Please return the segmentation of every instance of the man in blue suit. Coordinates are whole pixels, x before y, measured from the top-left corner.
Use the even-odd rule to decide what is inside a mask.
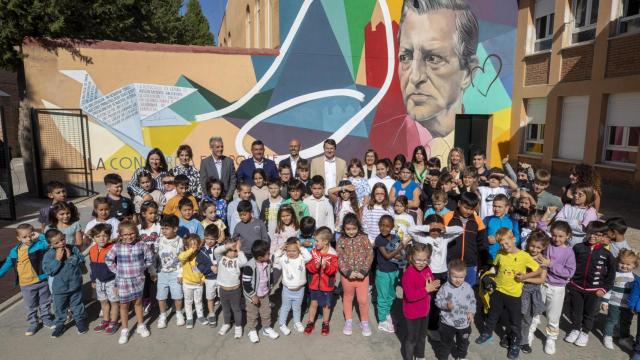
[[[264,146],[263,142],[259,140],[255,140],[251,146],[252,157],[244,160],[241,162],[237,171],[237,176],[238,182],[244,182],[253,186],[253,173],[256,168],[262,168],[266,174],[268,180],[274,179],[278,177],[278,173],[276,165],[274,161],[269,159],[264,158]]]

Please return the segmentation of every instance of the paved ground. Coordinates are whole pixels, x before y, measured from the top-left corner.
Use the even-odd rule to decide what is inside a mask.
[[[22,302],[19,301],[0,313],[0,360],[49,358],[80,359],[111,359],[115,357],[143,359],[240,359],[258,356],[262,359],[283,359],[289,354],[298,359],[400,359],[402,331],[397,334],[390,334],[374,331],[373,337],[363,338],[357,330],[351,338],[341,334],[343,322],[341,301],[336,305],[332,321],[332,331],[329,337],[321,337],[318,330],[310,337],[295,333],[274,341],[263,337],[258,345],[251,344],[245,334],[242,340],[234,340],[231,333],[224,337],[218,336],[214,328],[197,326],[191,330],[176,327],[173,321],[167,329],[156,329],[156,316],[154,312],[144,320],[151,325],[151,337],[144,339],[134,335],[126,346],[117,345],[117,336],[91,333],[79,336],[72,327],[59,339],[50,339],[50,330],[44,329],[32,337],[24,337],[25,323],[23,317]],[[635,206],[638,202],[625,192],[613,190],[609,194],[605,188],[606,199],[603,203],[603,212],[608,216],[623,216],[635,228],[629,230],[628,237],[633,246],[640,249],[640,210]],[[629,359],[628,349],[607,350],[601,345],[600,335],[592,336],[589,345],[584,349],[558,341],[557,359]],[[0,261],[15,242],[12,228],[25,221],[36,222],[37,209],[48,203],[43,199],[34,199],[22,194],[18,201],[18,222],[0,224],[4,226],[0,231]],[[499,347],[497,339],[489,344],[478,346],[472,343],[468,359],[506,359],[506,351]],[[0,280],[0,303],[17,292],[13,285],[13,276],[9,275]],[[521,355],[521,359],[538,359],[549,358],[542,351],[542,334],[538,333],[538,338],[533,345],[534,353]],[[76,200],[84,224],[89,220],[91,209],[91,199]],[[88,308],[93,327],[100,308],[96,303],[91,303]],[[427,344],[427,358],[434,358],[429,344]],[[472,342],[479,334],[474,327]],[[91,293],[89,288],[85,299],[91,299]],[[7,306],[10,302],[4,302],[0,309]],[[373,319],[374,310],[371,306],[370,313]],[[400,311],[397,303],[394,312]],[[566,320],[561,327],[566,329]],[[635,333],[635,322],[631,333]]]

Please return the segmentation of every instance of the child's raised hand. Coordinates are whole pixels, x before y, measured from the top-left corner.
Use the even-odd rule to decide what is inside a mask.
[[[434,292],[439,289],[440,285],[440,280],[433,280],[429,278],[430,279],[427,279],[425,288],[429,293]]]
[[[32,241],[38,240],[37,239],[39,235],[40,234],[34,231],[32,233],[31,231],[30,237]]]
[[[505,157],[505,158],[502,159],[502,163],[504,166],[507,162],[508,164],[509,159],[509,155],[508,153]]]
[[[494,244],[496,243],[496,239],[495,236],[488,236],[488,238],[487,239],[489,244]]]
[[[59,261],[63,259],[65,252],[63,248],[57,248],[56,250],[56,254],[55,259]]]

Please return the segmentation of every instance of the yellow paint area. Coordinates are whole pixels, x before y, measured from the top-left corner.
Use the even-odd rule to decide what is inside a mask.
[[[179,145],[184,143],[185,138],[194,130],[195,125],[190,125],[171,126],[151,127],[143,127],[142,131],[144,143],[151,148],[158,147],[167,155],[173,155]]]
[[[392,20],[398,23],[401,16],[401,15],[403,0],[387,0],[387,4],[389,8],[391,17]]]
[[[492,126],[490,130],[489,158],[491,167],[501,167],[501,161],[503,157],[507,155],[507,152],[501,153],[499,144],[501,144],[502,149],[507,149],[504,151],[508,151],[508,144],[510,140],[511,107],[492,113]]]

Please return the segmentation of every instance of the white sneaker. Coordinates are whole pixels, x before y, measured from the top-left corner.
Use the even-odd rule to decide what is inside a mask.
[[[185,325],[185,321],[184,314],[180,311],[176,311],[176,325],[179,326],[183,326]]]
[[[303,324],[299,322],[294,324],[294,328],[295,328],[297,332],[302,333],[303,333],[305,328]]]
[[[527,341],[528,339],[528,345],[532,345],[535,338],[535,330],[533,331],[529,331]]]
[[[588,333],[580,332],[578,339],[574,343],[576,346],[583,347],[587,346],[589,338],[589,337]]]
[[[279,329],[282,334],[286,336],[288,336],[291,332],[291,330],[285,325],[280,325]]]
[[[146,326],[143,324],[139,324],[136,329],[136,333],[142,337],[145,338],[151,335],[150,334],[150,333]]]
[[[235,326],[234,331],[234,339],[241,339],[243,330],[244,329],[240,326]]]
[[[157,328],[162,329],[166,328],[167,326],[167,317],[165,313],[161,313],[158,319]]]
[[[275,340],[276,339],[280,336],[279,335],[272,327],[267,327],[262,330],[262,335],[270,337],[270,338]],[[290,330],[288,329],[286,330],[290,332]]]
[[[125,328],[121,330],[120,336],[118,342],[121,345],[126,344],[128,341],[129,337],[129,333],[128,329]]]
[[[554,339],[550,339],[548,338],[545,343],[544,348],[544,352],[549,355],[551,355],[555,354],[556,350],[556,344]]]
[[[253,343],[257,343],[259,342],[259,338],[258,334],[256,330],[251,330],[248,334],[248,336],[251,342]]]
[[[572,330],[563,340],[569,343],[575,343],[578,338],[580,334],[580,331],[576,330]]]
[[[218,335],[223,336],[230,330],[231,326],[230,324],[223,324],[219,330],[218,333]]]
[[[612,336],[604,336],[603,341],[604,347],[610,350],[612,350],[614,349],[613,340]]]

